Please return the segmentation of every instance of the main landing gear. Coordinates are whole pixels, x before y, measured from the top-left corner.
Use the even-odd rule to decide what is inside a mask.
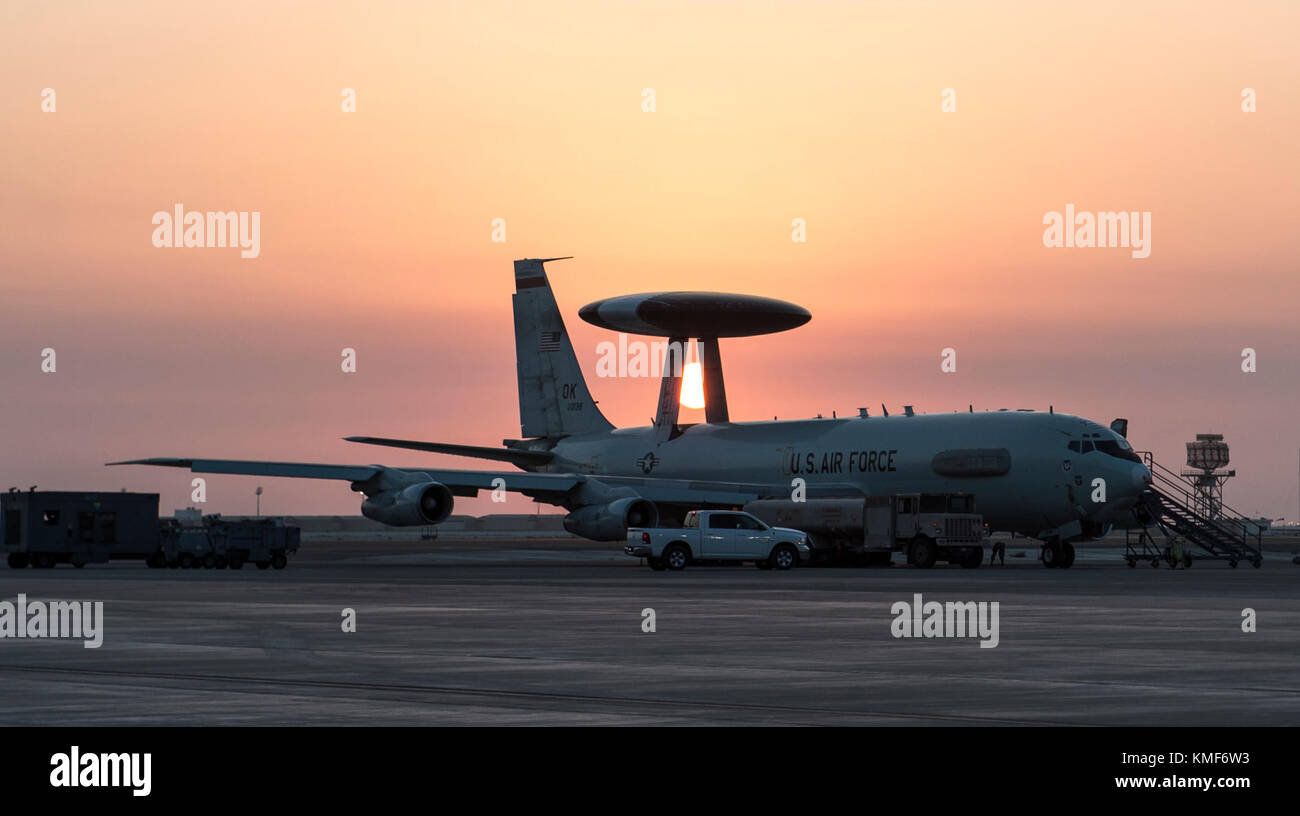
[[[1070,568],[1075,561],[1075,550],[1072,544],[1068,542],[1063,542],[1059,539],[1050,539],[1044,543],[1040,555],[1040,560],[1046,568]]]

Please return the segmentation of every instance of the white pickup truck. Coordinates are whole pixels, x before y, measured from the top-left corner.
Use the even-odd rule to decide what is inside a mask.
[[[790,569],[812,553],[807,536],[802,532],[794,529],[770,526],[749,513],[737,511],[689,511],[681,528],[629,528],[625,553],[646,560],[655,571],[684,569],[689,563],[704,561],[753,561],[759,569]]]

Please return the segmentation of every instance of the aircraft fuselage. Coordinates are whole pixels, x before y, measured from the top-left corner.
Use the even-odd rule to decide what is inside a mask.
[[[652,426],[563,438],[553,448],[556,458],[545,470],[636,477],[789,484],[800,477],[811,490],[847,484],[867,494],[963,492],[973,494],[991,529],[1037,535],[1060,533],[1067,536],[1123,520],[1148,482],[1149,474],[1120,435],[1097,423],[1065,414],[1013,411],[689,425],[667,440]]]

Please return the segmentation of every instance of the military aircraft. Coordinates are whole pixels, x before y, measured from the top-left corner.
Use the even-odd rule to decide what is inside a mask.
[[[518,470],[470,470],[188,458],[153,458],[111,463],[182,467],[194,472],[343,480],[365,496],[360,509],[366,517],[393,526],[435,525],[450,515],[455,499],[502,487],[569,511],[564,526],[574,534],[599,541],[621,540],[629,527],[652,526],[699,508],[738,507],[760,499],[787,500],[800,479],[809,499],[916,493],[965,493],[977,496],[978,508],[992,530],[1019,533],[1042,540],[1044,565],[1067,566],[1073,561],[1072,541],[1103,536],[1113,523],[1126,522],[1152,476],[1125,438],[1127,421],[1117,419],[1110,428],[1077,416],[1021,410],[890,415],[749,422],[720,421],[714,411],[707,422],[685,425],[661,403],[654,425],[617,429],[602,415],[585,382],[543,265],[552,259],[524,259],[514,263],[516,289],[513,300],[522,439],[506,439],[501,447],[350,436],[348,441],[505,462]],[[676,382],[665,375],[665,392]]]

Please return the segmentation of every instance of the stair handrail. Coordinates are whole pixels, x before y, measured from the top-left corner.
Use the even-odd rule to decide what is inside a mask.
[[[1242,546],[1257,556],[1262,555],[1262,531],[1257,523],[1233,508],[1223,503],[1218,504],[1223,519],[1208,519],[1195,510],[1196,504],[1196,495],[1193,484],[1182,475],[1168,469],[1156,462],[1152,452],[1143,450],[1140,454],[1144,464],[1152,474],[1153,482],[1159,482],[1181,492],[1181,502],[1184,508],[1190,511],[1201,523],[1219,530],[1223,534],[1234,538],[1240,536]],[[1220,522],[1224,520],[1232,522],[1240,528],[1239,532]],[[1253,547],[1249,540],[1253,537],[1256,542]]]

